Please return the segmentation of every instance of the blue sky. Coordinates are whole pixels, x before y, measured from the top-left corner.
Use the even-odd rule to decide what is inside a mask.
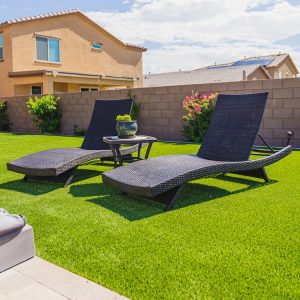
[[[223,63],[243,58],[245,56],[267,55],[282,52],[289,52],[300,68],[300,0],[183,0],[93,0],[83,1],[75,0],[71,1],[67,0],[38,1],[28,0],[0,0],[0,21],[4,21],[9,19],[77,8],[123,41],[142,45],[150,49],[144,55],[144,73],[153,73],[169,71],[193,69],[216,63]]]
[[[1,21],[25,16],[36,15],[54,11],[69,10],[77,8],[83,11],[125,11],[129,9],[130,5],[130,1],[114,0],[90,0],[86,1],[78,0],[55,0],[49,1],[25,0],[0,0],[0,19]]]

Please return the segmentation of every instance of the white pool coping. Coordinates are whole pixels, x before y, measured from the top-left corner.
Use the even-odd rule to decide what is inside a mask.
[[[64,269],[35,256],[34,258],[27,261],[15,267],[0,273],[0,300],[11,300],[15,299],[30,300],[61,300],[65,299],[80,300],[129,300],[127,298],[84,278],[79,276]]]

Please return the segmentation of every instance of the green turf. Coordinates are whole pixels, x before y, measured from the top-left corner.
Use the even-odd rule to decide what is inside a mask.
[[[6,162],[38,150],[59,147],[80,146],[82,138],[30,135],[19,135],[0,133],[0,205],[11,212],[24,214],[34,229],[37,255],[43,258],[133,299],[300,299],[300,152],[295,152],[287,158],[267,168],[271,183],[263,185],[261,181],[232,175],[200,180],[187,184],[173,211],[164,213],[162,205],[141,198],[123,197],[115,190],[102,184],[101,173],[112,168],[111,163],[101,167],[96,161],[80,166],[74,183],[66,189],[59,185],[28,183],[21,180],[22,176],[6,170]],[[153,146],[152,156],[173,153],[196,153],[198,145],[180,145],[164,143],[158,143]]]

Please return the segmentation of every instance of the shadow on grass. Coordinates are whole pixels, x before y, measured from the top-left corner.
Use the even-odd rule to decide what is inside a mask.
[[[36,196],[46,194],[55,190],[61,187],[61,184],[46,183],[28,182],[24,181],[21,179],[22,180],[17,180],[8,182],[1,184],[0,185],[0,190],[2,189],[9,190]]]
[[[119,191],[103,184],[84,184],[70,187],[70,193],[75,197],[95,197],[86,201],[99,205],[116,213],[131,221],[135,221],[151,217],[164,212],[166,206],[153,200],[131,195],[122,196]],[[214,178],[247,185],[246,187],[232,192],[225,189],[214,186],[207,185],[196,183],[187,183],[175,204],[173,210],[175,210],[189,206],[213,200],[235,194],[241,193],[252,189],[262,187],[264,183],[243,178],[224,175],[220,175]],[[269,183],[275,183],[275,181]]]
[[[11,190],[22,193],[29,194],[34,196],[46,194],[53,191],[64,187],[64,183],[57,183],[40,181],[42,182],[36,181],[24,181],[21,179],[0,184],[0,189]],[[84,169],[78,169],[75,174],[74,178],[72,182],[73,183],[79,182],[87,179],[101,175],[101,171],[92,170]]]
[[[95,170],[83,169],[77,169],[73,180],[71,184],[74,183],[78,182],[95,177],[99,176],[103,173],[99,170]]]
[[[216,179],[223,180],[221,181],[233,182],[248,185],[248,189],[254,188],[258,186],[268,185],[271,184],[279,182],[275,180],[271,180],[267,183],[263,181],[263,179],[256,178],[250,179],[247,177],[241,177],[238,175],[229,173],[227,174],[220,174],[214,177]]]

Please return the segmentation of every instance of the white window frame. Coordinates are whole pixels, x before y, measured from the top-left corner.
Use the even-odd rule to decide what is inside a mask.
[[[2,35],[2,46],[0,46],[1,49],[2,47],[2,57],[0,57],[0,62],[4,61],[4,50],[3,50],[4,48],[3,43],[4,45],[3,36],[3,32],[0,32],[0,35]]]
[[[91,49],[98,51],[103,51],[103,44],[99,42],[91,42]],[[95,49],[94,44],[98,44],[102,47],[100,48],[96,48]]]
[[[93,91],[90,89],[97,89],[97,91],[99,91],[99,87],[91,86],[80,86],[80,91],[80,92],[84,92],[85,91],[81,91],[81,89],[88,89],[89,92]]]
[[[278,70],[278,79],[282,79],[282,74],[281,70]]]
[[[61,58],[60,43],[60,39],[58,38],[45,36],[36,34],[35,36],[36,50],[36,62],[45,62],[55,64],[61,64]],[[37,58],[38,54],[37,47],[37,38],[42,38],[47,39],[48,53],[47,53],[48,55],[47,60],[40,60]],[[59,51],[59,60],[58,62],[54,61],[50,61],[49,58],[50,49],[49,46],[49,40],[56,40],[58,41]]]

